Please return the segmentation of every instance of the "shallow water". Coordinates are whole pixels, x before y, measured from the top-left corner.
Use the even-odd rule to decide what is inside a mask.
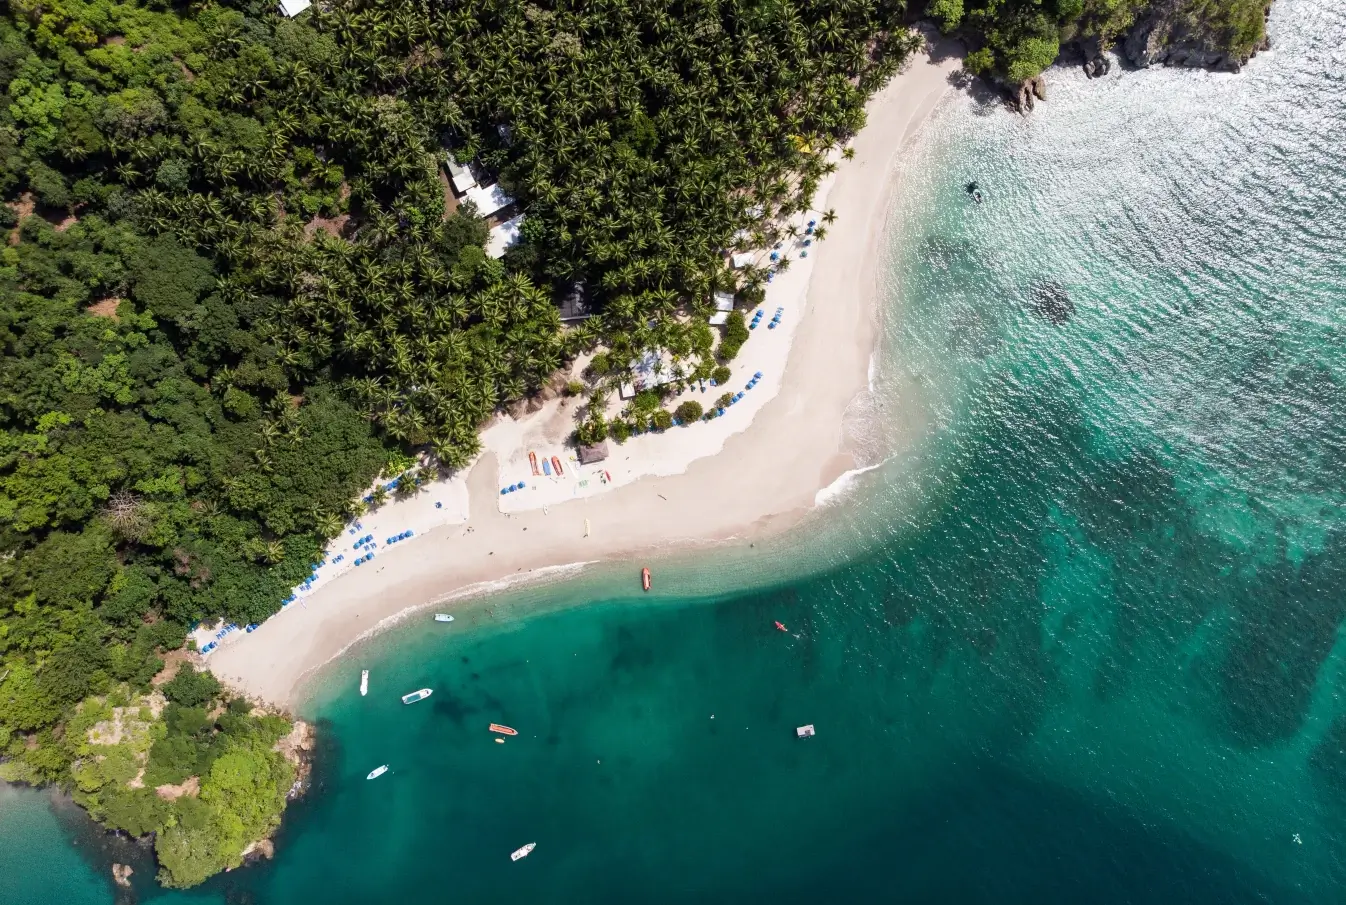
[[[309,708],[323,726],[317,793],[292,809],[274,863],[224,876],[192,896],[158,893],[137,873],[141,901],[220,903],[840,901],[979,902],[1338,902],[1346,868],[1346,712],[1340,700],[1346,589],[1345,148],[1344,13],[1330,0],[1277,0],[1273,52],[1238,76],[1140,72],[1089,82],[1072,71],[1051,74],[1051,100],[1026,120],[960,97],[946,106],[909,157],[887,288],[894,301],[873,407],[878,428],[904,417],[929,425],[916,450],[865,474],[800,532],[764,546],[653,563],[659,594],[639,596],[631,569],[603,568],[562,584],[492,597],[447,628],[415,620],[357,650],[324,680]],[[0,803],[1,874],[24,871],[80,834],[18,831],[9,798]],[[107,870],[95,857],[48,880],[66,902],[104,901],[75,885]],[[436,695],[408,708],[396,696],[428,684]],[[521,730],[501,745],[485,729],[495,720]],[[355,694],[360,664],[373,668],[369,698]],[[512,865],[508,852],[534,840],[534,855]],[[988,200],[976,207],[963,190],[975,178]],[[385,761],[393,772],[373,783],[362,776]],[[817,738],[795,739],[801,723],[816,723]]]

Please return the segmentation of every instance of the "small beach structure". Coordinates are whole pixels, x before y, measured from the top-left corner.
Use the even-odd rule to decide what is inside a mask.
[[[584,279],[576,279],[559,299],[560,321],[565,322],[572,322],[586,319],[594,314],[590,301],[587,284]]]
[[[709,318],[708,323],[713,326],[726,325],[730,313],[734,308],[734,297],[731,293],[717,290],[714,294],[715,313]]]
[[[468,166],[459,163],[452,154],[446,152],[446,166],[454,192],[459,195],[463,195],[470,189],[477,185],[476,180]]]
[[[485,249],[488,257],[495,259],[501,258],[507,250],[519,242],[521,238],[521,226],[524,219],[524,214],[519,214],[497,226],[490,229]]]
[[[594,464],[606,460],[609,454],[609,450],[605,440],[598,443],[587,445],[580,445],[577,450],[579,463],[583,466]]]
[[[491,216],[515,201],[497,182],[489,186],[473,186],[464,193],[466,200],[471,200],[476,207],[478,215],[484,218]]]
[[[311,0],[280,0],[278,5],[283,15],[292,18],[305,10],[311,6]]]
[[[752,252],[741,252],[733,255],[731,259],[732,265],[734,269],[741,269],[753,263],[754,255]]]
[[[815,728],[813,724],[809,724],[802,726],[796,728],[797,738],[809,738],[815,736]]]

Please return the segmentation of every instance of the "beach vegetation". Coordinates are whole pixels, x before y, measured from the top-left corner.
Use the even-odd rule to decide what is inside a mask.
[[[631,436],[632,430],[631,425],[625,420],[619,419],[611,422],[608,427],[608,434],[616,443],[623,443]]]
[[[711,376],[716,383],[722,385],[727,383],[732,377],[732,370],[726,365],[720,365],[714,369]]]
[[[661,409],[652,414],[651,421],[654,428],[661,431],[667,430],[673,426],[673,417],[667,410]]]
[[[726,392],[717,398],[715,405],[715,408],[720,409],[724,408],[732,404],[733,394]]]
[[[728,318],[724,327],[723,336],[716,351],[717,358],[724,363],[736,357],[741,348],[751,335],[742,311],[734,310],[728,313]]]
[[[681,403],[676,409],[674,413],[676,417],[685,423],[690,423],[700,419],[703,413],[703,408],[700,402],[693,400],[688,400]]]

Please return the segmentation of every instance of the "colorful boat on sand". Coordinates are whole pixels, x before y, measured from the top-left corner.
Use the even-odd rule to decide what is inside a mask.
[[[415,703],[429,697],[432,693],[432,689],[426,688],[404,695],[401,699],[404,704],[410,704]]]
[[[550,464],[549,464],[548,460],[544,459],[542,461],[542,467],[543,471],[546,476],[551,476],[552,473]]]
[[[529,855],[536,847],[536,843],[529,843],[511,853],[510,857],[512,861],[517,861]]]
[[[557,476],[561,476],[564,474],[560,460],[557,456],[551,456],[551,463]]]
[[[500,724],[492,723],[488,726],[490,731],[503,735],[510,736],[515,736],[519,734],[516,729]]]
[[[539,467],[536,452],[530,451],[528,456],[533,476],[537,476],[541,474]]]
[[[649,568],[642,568],[641,574],[643,591],[649,591],[651,588],[651,574]]]

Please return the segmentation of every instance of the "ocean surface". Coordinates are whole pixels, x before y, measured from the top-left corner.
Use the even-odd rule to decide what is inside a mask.
[[[356,650],[324,676],[307,708],[322,730],[314,793],[291,809],[273,861],[219,878],[189,894],[161,892],[142,853],[133,898],[152,903],[821,903],[1340,903],[1346,896],[1346,642],[1346,49],[1346,12],[1336,0],[1276,0],[1272,51],[1236,75],[1181,72],[1117,73],[1091,83],[1073,69],[1050,73],[1050,100],[1026,119],[964,94],[951,98],[903,162],[906,187],[895,209],[885,288],[889,317],[872,401],[859,427],[874,463],[797,533],[757,546],[652,561],[657,592],[640,595],[634,565],[604,567],[547,587],[511,591],[474,603],[448,628],[421,616]],[[108,859],[128,857],[41,793],[0,789],[0,905],[112,903]],[[433,686],[431,700],[405,708],[399,694]],[[515,726],[520,735],[497,745],[487,723]],[[361,665],[373,669],[369,697],[356,693]],[[537,851],[516,864],[507,855],[529,841]],[[369,783],[363,775],[386,762],[391,774]],[[965,184],[976,180],[986,202],[972,203]]]

